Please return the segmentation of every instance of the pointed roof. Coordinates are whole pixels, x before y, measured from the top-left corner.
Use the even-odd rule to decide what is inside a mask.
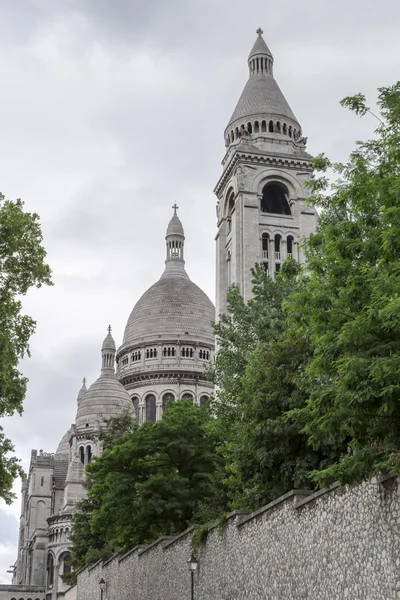
[[[272,66],[273,64],[273,56],[263,38],[261,29],[257,30],[258,36],[249,55],[249,79],[246,84],[227,126],[227,130],[237,121],[257,116],[267,118],[272,117],[287,118],[297,124],[300,130],[300,125],[273,76]],[[265,56],[265,61],[262,57],[260,63],[260,68],[256,67],[260,56]]]
[[[108,334],[104,340],[102,346],[102,351],[107,350],[116,351],[116,345],[113,337],[111,334],[111,325],[109,325],[108,328]]]
[[[263,37],[262,36],[263,32],[261,28],[260,27],[257,31],[258,36],[249,55],[248,60],[250,60],[253,56],[258,55],[266,55],[272,58],[272,54],[267,45]]]
[[[184,232],[182,224],[177,214],[174,214],[169,223],[166,234],[167,237],[171,235],[179,235],[184,237]]]

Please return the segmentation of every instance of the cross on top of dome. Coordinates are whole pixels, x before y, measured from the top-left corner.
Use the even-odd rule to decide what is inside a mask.
[[[174,216],[177,216],[177,209],[179,209],[179,206],[177,206],[176,201],[172,207],[174,211]]]
[[[263,31],[260,27],[256,30],[256,33],[261,36],[264,32]]]

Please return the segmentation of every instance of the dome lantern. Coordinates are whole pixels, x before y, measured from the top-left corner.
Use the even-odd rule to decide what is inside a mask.
[[[184,267],[185,263],[184,258],[184,244],[185,238],[182,224],[177,214],[177,209],[179,208],[176,203],[173,206],[174,213],[167,228],[166,237],[166,268],[163,276],[171,274],[180,274],[187,277],[187,275]]]

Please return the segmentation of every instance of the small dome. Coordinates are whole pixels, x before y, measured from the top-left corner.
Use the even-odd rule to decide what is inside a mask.
[[[56,452],[57,455],[64,454],[69,454],[70,449],[69,442],[69,429],[64,435],[58,445]]]
[[[89,388],[82,400],[78,408],[76,418],[76,425],[78,428],[95,427],[99,424],[102,425],[106,419],[117,416],[127,411],[133,413],[133,408],[131,398],[126,390],[117,380],[114,374],[103,373]]]
[[[104,340],[102,346],[102,351],[107,350],[116,351],[116,347],[115,342],[111,334],[111,326],[109,326],[108,329],[108,334]]]
[[[170,221],[168,226],[166,236],[172,235],[179,235],[184,237],[184,232],[182,224],[177,214],[174,214]]]

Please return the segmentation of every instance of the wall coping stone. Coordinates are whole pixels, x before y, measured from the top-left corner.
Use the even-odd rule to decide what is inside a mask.
[[[175,543],[177,541],[186,536],[194,531],[195,527],[193,526],[191,526],[183,532],[174,537],[169,541],[166,542],[163,547],[164,550]]]
[[[141,550],[139,548],[138,555],[140,556],[155,546],[163,542],[168,541],[174,540],[176,538],[173,536],[162,536],[156,540],[152,543],[146,546]]]
[[[119,557],[118,561],[121,562],[127,558],[133,553],[136,551],[141,551],[139,550],[144,549],[148,546],[144,545],[136,545],[130,550],[125,553],[121,556]]]
[[[313,493],[307,497],[300,500],[295,504],[295,508],[297,509],[303,506],[308,503],[313,501],[322,496],[340,488],[344,489],[343,488],[339,483],[334,484],[328,488],[323,489]]]
[[[103,561],[103,567],[107,565],[110,562],[115,559],[118,555],[118,553],[114,553],[110,558],[105,561]]]
[[[393,473],[387,473],[380,475],[377,480],[378,482],[378,483],[382,484],[389,480],[397,478],[397,474]]]
[[[313,493],[309,490],[305,489],[296,489],[290,491],[257,510],[249,514],[243,518],[237,523],[237,527],[239,527],[251,520],[257,517],[273,508],[278,505],[288,500],[293,499],[296,501],[296,497],[301,496],[309,496]],[[237,512],[243,512],[242,510]]]
[[[103,559],[100,559],[93,564],[88,566],[87,568],[89,572],[92,570],[101,563],[102,563]]]

